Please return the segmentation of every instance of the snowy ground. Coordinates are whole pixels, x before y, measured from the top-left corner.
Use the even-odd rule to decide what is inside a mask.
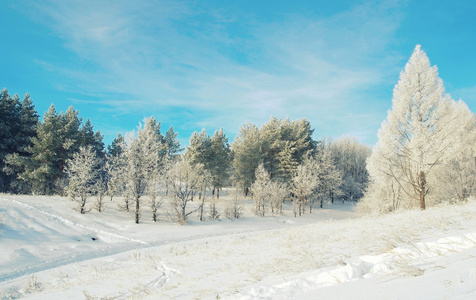
[[[103,214],[92,211],[82,216],[72,208],[76,205],[68,199],[57,197],[20,196],[0,195],[0,221],[4,224],[0,230],[0,299],[26,298],[38,299],[292,299],[476,299],[476,202],[471,202],[463,206],[433,208],[423,212],[413,211],[379,217],[357,217],[350,204],[327,206],[295,219],[287,206],[283,217],[255,217],[250,213],[251,201],[246,205],[244,218],[237,221],[226,220],[202,222],[192,221],[184,225],[176,225],[167,220],[164,212],[159,223],[152,223],[145,209],[140,225],[133,224],[133,216],[118,210],[116,205],[111,203]]]

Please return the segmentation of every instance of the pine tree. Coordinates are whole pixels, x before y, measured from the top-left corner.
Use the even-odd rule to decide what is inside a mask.
[[[44,115],[43,119],[43,123],[38,123],[35,137],[31,139],[31,146],[25,149],[26,155],[22,156],[18,154],[13,155],[10,161],[11,165],[21,170],[17,177],[29,186],[31,193],[50,194],[57,192],[62,192],[66,161],[72,157],[74,153],[79,152],[80,138],[80,129],[81,120],[78,116],[78,112],[71,107],[64,113],[58,114],[53,104]]]
[[[5,88],[0,93],[0,191],[7,192],[22,192],[23,188],[20,181],[16,180],[17,174],[23,170],[13,163],[15,156],[22,157],[28,156],[26,149],[32,144],[31,139],[36,136],[36,128],[38,121],[38,116],[29,94],[25,94],[24,100],[21,103],[17,94],[12,99]]]
[[[179,152],[180,152],[184,149],[180,147],[180,143],[177,139],[178,133],[173,131],[175,130],[174,129],[172,125],[167,131],[165,135],[165,142],[167,146],[167,152],[168,156],[172,158],[177,156]]]
[[[100,131],[94,132],[93,126],[90,120],[91,119],[87,119],[83,126],[81,127],[80,132],[80,145],[85,147],[90,146],[95,150],[99,158],[103,159],[105,154],[104,152],[104,148],[103,137],[100,133]]]
[[[246,196],[248,195],[248,191],[255,179],[255,170],[262,161],[260,135],[259,130],[257,126],[250,123],[246,123],[240,128],[238,136],[235,139],[232,145],[233,158],[234,180],[237,184],[242,187]]]
[[[206,168],[210,173],[212,177],[212,182],[213,188],[216,193],[217,199],[219,199],[220,189],[225,186],[229,178],[230,174],[229,172],[231,167],[231,152],[230,147],[228,143],[228,139],[224,133],[222,128],[221,130],[215,131],[214,135],[211,139],[211,154],[210,159]]]
[[[121,155],[123,153],[125,145],[124,142],[124,137],[120,134],[118,134],[116,138],[112,141],[111,145],[108,145],[107,150],[108,155],[113,157],[117,157]]]

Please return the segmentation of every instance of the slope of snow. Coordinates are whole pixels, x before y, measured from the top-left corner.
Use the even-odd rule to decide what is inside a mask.
[[[155,224],[147,219],[147,210],[143,213],[142,224],[134,225],[132,215],[118,210],[112,202],[104,213],[90,212],[82,216],[73,210],[74,204],[66,198],[0,195],[0,214],[5,224],[0,230],[0,248],[3,254],[0,258],[0,298],[63,299],[148,299],[337,299],[476,299],[476,202],[471,202],[462,206],[450,206],[383,216],[358,218],[352,211],[352,206],[336,204],[331,209],[317,210],[300,218],[294,218],[289,210],[279,217],[254,217],[248,210],[242,220],[235,221],[191,222],[182,226],[167,221],[164,213],[161,222]]]

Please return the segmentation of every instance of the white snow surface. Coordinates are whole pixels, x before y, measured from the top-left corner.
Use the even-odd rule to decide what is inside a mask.
[[[244,219],[198,222],[194,215],[186,225],[177,225],[168,220],[164,208],[159,222],[154,224],[144,208],[140,224],[134,224],[132,215],[118,209],[116,204],[110,202],[105,212],[91,211],[83,215],[74,210],[75,203],[63,197],[0,195],[0,299],[296,299],[476,299],[476,200],[463,205],[435,207],[424,211],[410,211],[380,216],[360,216],[354,212],[352,204],[327,204],[324,209],[314,208],[313,213],[295,218],[287,205],[282,216],[255,217],[251,212],[252,202],[246,199]],[[223,207],[226,197],[217,204]]]

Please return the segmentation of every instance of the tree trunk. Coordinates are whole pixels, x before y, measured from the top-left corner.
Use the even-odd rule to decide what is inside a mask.
[[[136,198],[135,203],[136,201],[135,217],[135,223],[138,224],[139,224],[140,216],[140,201],[139,199],[141,198]]]
[[[426,185],[426,180],[425,173],[422,171],[420,171],[420,208],[421,210],[425,210],[426,206],[425,203]]]
[[[220,195],[220,188],[218,188],[217,191],[217,201],[219,199]]]

